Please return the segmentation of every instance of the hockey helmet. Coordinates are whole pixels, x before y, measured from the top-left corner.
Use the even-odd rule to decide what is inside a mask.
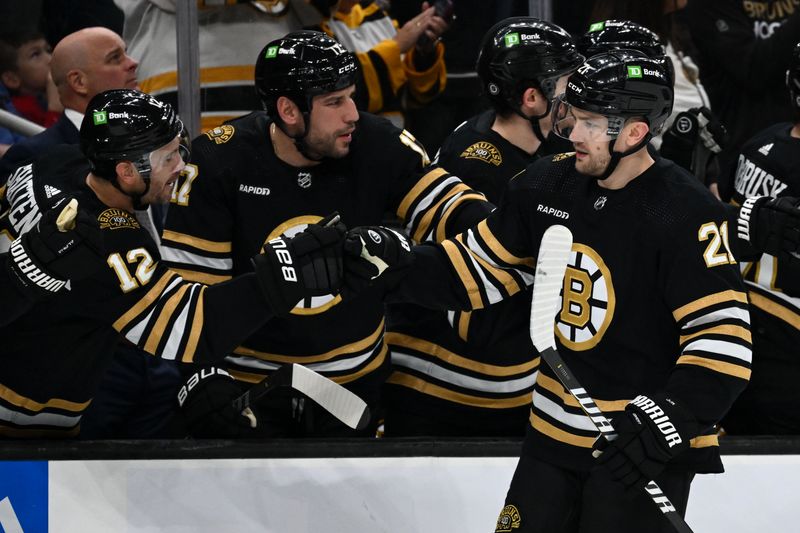
[[[276,105],[279,96],[289,97],[304,113],[310,112],[312,97],[343,89],[356,83],[357,63],[353,54],[347,51],[338,41],[324,33],[315,31],[296,31],[269,43],[264,47],[257,58],[255,70],[255,87],[264,109],[272,116],[277,118]]]
[[[510,107],[514,112],[519,110],[523,91],[530,86],[538,88],[549,101],[554,97],[558,78],[573,72],[585,59],[577,50],[571,36],[557,25],[531,17],[510,17],[494,25],[484,37],[477,61],[476,68],[486,94],[493,103],[501,108]]]
[[[642,118],[647,122],[651,135],[658,134],[672,111],[673,103],[673,81],[671,73],[664,60],[650,58],[641,52],[633,50],[617,50],[596,55],[590,58],[570,77],[565,94],[560,96],[553,110],[553,132],[568,139],[576,122],[572,107],[603,116],[605,120],[602,126],[594,125],[597,135],[594,140],[613,140],[621,131],[627,118]]]
[[[656,33],[638,23],[626,20],[607,20],[591,24],[589,30],[577,40],[577,50],[587,58],[602,53],[614,50],[625,49],[637,50],[652,58],[663,58],[666,54],[666,48]]]
[[[789,67],[786,74],[786,82],[791,98],[792,106],[796,114],[800,116],[800,42],[793,48]]]
[[[116,89],[100,93],[90,100],[80,131],[80,146],[83,153],[90,162],[94,174],[112,180],[116,177],[115,165],[118,161],[132,161],[144,178],[149,178],[150,170],[149,154],[173,141],[176,137],[185,133],[182,122],[169,104],[158,101],[153,97],[140,91],[129,89]],[[183,160],[188,159],[187,144],[183,139],[181,144]]]

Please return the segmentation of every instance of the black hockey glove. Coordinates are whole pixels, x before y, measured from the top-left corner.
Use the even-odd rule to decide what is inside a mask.
[[[183,420],[189,435],[196,438],[229,438],[255,436],[254,431],[258,424],[256,413],[249,407],[243,410],[234,409],[233,403],[243,392],[229,373],[223,369],[215,367],[205,367],[192,374],[186,382],[179,390],[177,398]]]
[[[779,256],[787,254],[796,259],[800,259],[800,198],[788,197],[773,198],[767,197],[751,197],[744,201],[738,212],[737,225],[737,236],[748,243],[756,252]]]
[[[32,299],[39,300],[56,293],[67,285],[68,281],[88,278],[100,269],[106,262],[103,253],[103,236],[97,220],[85,212],[78,209],[78,200],[65,198],[41,216],[38,225],[12,242],[9,252],[8,265],[18,286]]]
[[[380,226],[363,226],[348,231],[344,246],[344,287],[342,292],[343,298],[348,299],[352,298],[367,288],[374,285],[378,279],[400,271],[411,264],[413,257],[410,241],[402,234],[392,229]],[[385,282],[384,278],[381,283]]]
[[[338,214],[334,213],[316,224],[310,225],[303,231],[290,238],[282,236],[271,240],[265,244],[261,253],[252,259],[256,274],[267,301],[276,316],[286,316],[302,300],[308,297],[339,293],[343,282],[343,272],[342,253],[346,228],[339,220]]]
[[[705,183],[706,168],[711,157],[721,152],[727,141],[727,133],[723,125],[716,119],[707,107],[689,109],[678,114],[669,129],[664,133],[660,152],[662,156],[667,158],[691,172]]]
[[[697,424],[693,416],[665,395],[655,395],[651,398],[640,394],[627,405],[625,411],[613,419],[612,424],[618,435],[616,439],[610,443],[601,437],[595,443],[593,455],[598,458],[598,466],[607,469],[612,479],[622,484],[628,492],[638,490],[659,475],[671,459],[689,447],[689,439],[697,435]]]

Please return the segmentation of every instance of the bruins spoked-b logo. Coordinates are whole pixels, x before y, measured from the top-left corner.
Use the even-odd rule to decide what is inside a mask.
[[[615,295],[610,272],[600,256],[591,247],[574,242],[564,279],[561,310],[557,318],[556,334],[563,345],[575,351],[590,350],[600,342],[613,317],[615,305]]]
[[[499,167],[502,163],[502,157],[498,149],[491,143],[484,141],[480,141],[471,145],[462,152],[459,157],[467,159],[476,159],[484,162],[488,164],[492,164]]]
[[[216,144],[223,144],[228,142],[233,136],[235,132],[235,128],[230,125],[224,124],[214,128],[205,132],[205,135]]]
[[[517,508],[513,505],[506,505],[499,514],[497,521],[495,533],[509,533],[521,526],[521,517]]]

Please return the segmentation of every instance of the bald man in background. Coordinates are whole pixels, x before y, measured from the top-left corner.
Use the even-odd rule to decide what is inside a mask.
[[[12,170],[38,156],[49,147],[58,144],[77,144],[79,140],[79,129],[87,104],[96,94],[110,89],[127,88],[138,88],[136,74],[138,62],[127,55],[125,44],[120,36],[106,27],[89,27],[65,36],[54,48],[50,65],[52,78],[65,111],[55,124],[43,132],[14,144],[0,160],[0,185],[4,184]]]

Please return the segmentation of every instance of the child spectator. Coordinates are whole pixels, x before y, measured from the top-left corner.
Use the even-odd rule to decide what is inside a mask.
[[[55,87],[50,78],[51,49],[42,34],[35,30],[28,29],[13,33],[8,33],[0,37],[0,79],[10,93],[13,105],[23,117],[45,127],[49,127],[57,121],[62,110]]]

